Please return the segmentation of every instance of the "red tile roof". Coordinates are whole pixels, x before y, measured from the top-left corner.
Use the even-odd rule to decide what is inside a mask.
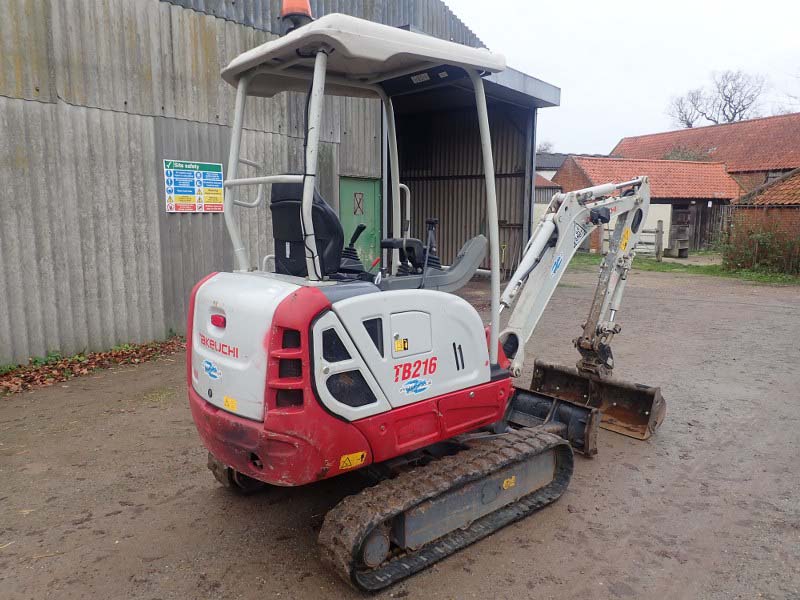
[[[749,204],[762,206],[773,205],[790,205],[800,207],[800,167],[788,173],[782,177],[753,191],[739,199],[738,204]]]
[[[640,176],[649,176],[652,198],[721,199],[732,199],[741,195],[741,189],[734,179],[725,171],[725,164],[718,163],[660,160],[646,160],[573,156],[571,157],[594,185],[612,182],[622,182]]]
[[[551,181],[537,173],[535,179],[535,188],[556,188],[560,189],[561,187],[560,185]]]
[[[708,155],[709,159],[726,163],[729,172],[760,171],[800,168],[800,112],[786,115],[754,119],[735,123],[700,127],[647,135],[623,138],[612,151],[612,155],[629,158],[663,159],[665,155],[674,149],[679,148]]]

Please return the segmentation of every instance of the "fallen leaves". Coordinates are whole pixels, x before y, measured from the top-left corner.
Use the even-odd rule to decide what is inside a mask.
[[[0,395],[20,392],[34,388],[50,386],[56,383],[67,381],[75,377],[88,374],[96,370],[124,364],[139,364],[184,350],[186,342],[180,337],[176,336],[163,341],[144,344],[126,344],[108,351],[83,354],[65,358],[55,356],[44,364],[32,359],[30,364],[12,369],[0,375]]]

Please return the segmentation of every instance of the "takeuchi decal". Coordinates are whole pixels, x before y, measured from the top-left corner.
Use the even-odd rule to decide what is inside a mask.
[[[239,349],[238,347],[219,342],[201,333],[200,332],[199,337],[201,345],[214,351],[222,355],[237,358],[239,357]]]

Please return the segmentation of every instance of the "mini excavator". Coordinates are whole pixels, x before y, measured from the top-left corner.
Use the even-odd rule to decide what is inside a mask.
[[[590,456],[597,452],[598,426],[644,440],[658,428],[666,412],[660,389],[614,380],[611,341],[621,328],[616,319],[651,196],[647,177],[554,195],[521,255],[520,262],[502,294],[495,178],[483,76],[506,69],[502,55],[339,14],[312,20],[308,1],[283,3],[284,35],[236,57],[221,74],[237,90],[223,216],[234,248],[235,270],[207,275],[191,291],[188,319],[187,381],[192,416],[209,455],[208,466],[221,483],[243,494],[271,486],[300,486],[358,471],[370,474],[362,490],[341,500],[326,516],[318,538],[323,561],[358,590],[377,591],[411,575],[556,500],[569,485],[575,452]],[[447,268],[436,254],[435,220],[428,221],[427,240],[413,239],[401,224],[401,198],[405,195],[407,219],[409,192],[399,181],[398,153],[392,97],[458,81],[474,92],[485,176],[486,234],[471,238]],[[362,264],[354,244],[363,228],[357,229],[346,247],[340,220],[317,189],[319,136],[325,94],[378,99],[383,105],[387,128],[393,236],[382,240],[385,264],[376,274]],[[614,221],[613,231],[589,315],[575,344],[581,358],[574,369],[536,361],[531,386],[519,387],[527,342],[577,249],[596,228]],[[302,173],[240,177],[239,165],[257,166],[240,155],[245,108],[249,97],[269,97],[288,91],[307,93],[304,169]],[[268,198],[275,252],[254,265],[240,233],[238,208],[258,208]],[[488,327],[474,307],[453,292],[469,282],[484,259],[489,248],[491,311]],[[245,200],[239,192],[246,186],[259,191],[255,200]],[[506,326],[501,330],[500,310],[510,310]]]

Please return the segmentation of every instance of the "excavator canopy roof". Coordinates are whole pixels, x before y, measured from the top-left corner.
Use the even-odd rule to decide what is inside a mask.
[[[329,49],[327,72],[332,78],[326,85],[326,93],[349,96],[375,96],[363,84],[381,84],[390,95],[427,87],[462,77],[466,68],[487,72],[500,72],[506,69],[505,58],[486,49],[471,47],[342,14],[329,14],[282,37],[265,43],[236,57],[222,72],[223,79],[235,87],[242,75],[260,67],[267,67],[255,73],[248,87],[248,95],[269,97],[283,91],[306,91],[313,71],[315,52],[323,46]],[[346,80],[353,81],[352,87]]]

